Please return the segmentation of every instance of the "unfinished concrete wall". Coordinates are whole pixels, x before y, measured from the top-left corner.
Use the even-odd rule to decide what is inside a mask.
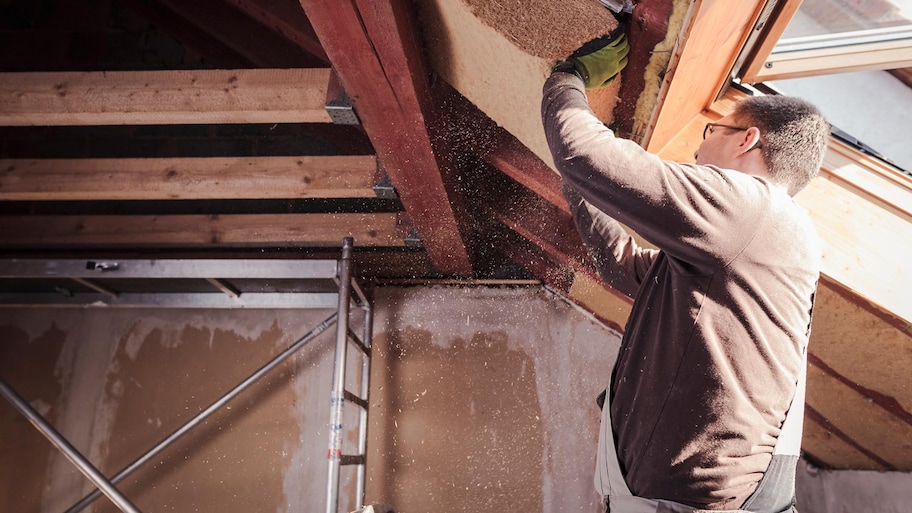
[[[591,481],[598,420],[594,398],[608,377],[619,340],[617,334],[543,288],[383,287],[377,289],[367,492],[368,502],[393,504],[399,513],[505,511],[600,512]],[[245,310],[129,310],[95,309],[40,310],[0,309],[0,375],[110,476],[325,318],[328,312]],[[265,379],[125,481],[124,490],[143,511],[294,512],[324,510],[328,411],[333,339],[331,329],[310,344],[269,379]],[[0,402],[0,511],[61,512],[90,490],[90,484],[4,400]],[[804,513],[899,513],[912,499],[909,473],[819,471],[803,465],[798,480],[799,505]],[[353,487],[351,474],[343,472],[341,511],[348,511]],[[114,512],[112,505],[99,503],[92,512]]]
[[[0,310],[0,375],[40,412],[107,476],[114,474],[217,399],[330,314],[322,311],[88,309],[30,310]],[[125,480],[121,489],[142,511],[258,511],[265,512],[322,511],[325,497],[329,409],[334,333],[331,329],[303,348],[299,353]],[[92,490],[89,482],[5,401],[0,402],[0,511],[61,512]],[[118,511],[102,497],[95,513]]]
[[[592,481],[599,412],[594,400],[608,379],[620,337],[559,297],[539,288],[499,289],[497,288],[383,288],[376,294],[380,305],[377,315],[371,406],[368,501],[392,504],[400,513],[504,511],[600,512]]]
[[[598,511],[591,481],[598,417],[594,399],[608,374],[618,341],[618,336],[557,296],[538,288],[385,288],[377,290],[367,501],[392,503],[400,512],[454,512],[529,509],[541,511]],[[108,475],[119,470],[325,317],[325,312],[246,310],[120,310],[106,309],[16,310],[0,310],[0,374]],[[125,481],[123,490],[144,511],[294,512],[324,509],[333,330],[328,331],[305,348],[275,376],[260,383]],[[2,510],[60,512],[91,490],[91,485],[4,401],[0,401],[0,499]],[[343,483],[344,495],[353,492],[350,476]],[[95,512],[116,511],[106,503]],[[345,500],[338,511],[349,511]]]

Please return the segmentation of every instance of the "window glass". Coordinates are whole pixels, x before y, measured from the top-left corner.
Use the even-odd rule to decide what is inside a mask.
[[[912,0],[804,0],[799,9],[786,29],[777,47],[791,43],[796,38],[803,38],[813,36],[827,36],[865,32],[873,34],[882,33],[895,33],[904,29],[912,29]]]
[[[768,82],[774,88],[784,94],[803,98],[815,104],[831,124],[847,137],[847,141],[907,172],[912,171],[912,146],[909,142],[908,126],[912,126],[912,89],[886,71],[866,71],[862,72],[834,74]]]
[[[765,82],[782,93],[804,98],[817,105],[832,124],[857,146],[908,172],[912,170],[912,146],[908,142],[908,128],[912,123],[912,88],[886,71],[875,70],[844,72],[835,67],[829,72],[825,69],[804,78],[775,79]],[[903,46],[902,40],[912,42],[912,0],[804,0],[774,49],[772,55],[809,50],[808,66],[814,66],[814,50],[825,49],[829,52],[845,46],[848,52],[849,46],[890,41]],[[855,53],[843,60],[861,61],[863,56],[873,59],[873,53]],[[912,50],[900,50],[905,56]],[[886,64],[880,69],[889,69],[891,65]]]

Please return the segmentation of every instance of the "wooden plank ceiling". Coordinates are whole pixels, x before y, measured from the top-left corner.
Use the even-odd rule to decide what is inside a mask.
[[[537,279],[586,307],[620,331],[630,304],[613,291],[599,286],[559,192],[559,178],[540,158],[430,70],[414,5],[410,0],[8,0],[0,6],[0,258],[142,257],[146,258],[251,257],[335,257],[343,237],[355,237],[357,270],[364,279]],[[875,372],[844,356],[846,333],[864,334],[873,323],[894,348],[880,359],[894,362],[893,376],[909,375],[894,359],[911,348],[909,322],[864,294],[836,271],[824,281],[812,348],[812,398],[808,444],[818,462],[837,467],[889,469],[912,468],[912,448],[887,447],[879,439],[901,439],[912,427],[900,377],[871,380]],[[634,42],[637,65],[647,66],[654,45],[668,32],[665,18],[674,3],[688,45],[676,47],[660,94],[669,107],[653,112],[651,126],[627,127],[642,83],[631,80],[621,88],[622,128],[646,137],[649,148],[669,156],[690,151],[704,123],[721,114],[710,108],[764,2],[745,2],[733,14],[724,1],[680,2],[665,1],[640,5],[632,38],[653,38],[648,46]],[[855,401],[888,421],[861,425],[839,404]],[[327,104],[350,121],[355,115],[358,124],[333,123]],[[842,396],[822,396],[839,389]]]

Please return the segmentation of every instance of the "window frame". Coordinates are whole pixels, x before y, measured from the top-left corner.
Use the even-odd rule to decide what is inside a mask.
[[[762,16],[754,28],[753,43],[746,46],[739,60],[742,64],[737,67],[732,77],[745,84],[753,84],[766,81],[857,71],[883,70],[912,67],[912,25],[887,29],[875,29],[842,33],[838,35],[813,36],[788,40],[784,46],[776,49],[782,35],[801,5],[801,0],[769,0],[764,11],[770,13],[765,20]]]

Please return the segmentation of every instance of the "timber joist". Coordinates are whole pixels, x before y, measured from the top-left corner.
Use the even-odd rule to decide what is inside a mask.
[[[21,254],[72,249],[131,249],[145,252],[239,248],[305,248],[337,245],[345,236],[355,237],[360,247],[402,248],[415,230],[396,199],[378,188],[386,177],[375,155],[247,155],[230,156],[98,158],[8,158],[0,160],[0,204],[2,211],[0,222],[4,251]],[[70,134],[91,126],[210,125],[216,133],[223,125],[284,124],[327,124],[332,120],[325,109],[332,88],[330,68],[277,70],[273,69],[109,72],[49,72],[7,73],[0,75],[0,123],[9,127],[70,126]],[[116,138],[128,146],[135,142]]]

